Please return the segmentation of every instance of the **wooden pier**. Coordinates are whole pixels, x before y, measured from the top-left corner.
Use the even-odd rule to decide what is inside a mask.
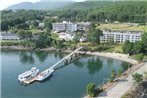
[[[48,70],[53,69],[59,64],[65,60],[66,60],[74,54],[76,53],[81,49],[83,48],[81,47],[79,47],[79,48],[75,50],[71,53],[60,60],[52,66],[49,68],[45,70],[44,71]],[[36,81],[36,77],[37,77],[43,72],[40,73],[36,76],[33,78],[32,79],[23,81],[24,84],[30,84]]]

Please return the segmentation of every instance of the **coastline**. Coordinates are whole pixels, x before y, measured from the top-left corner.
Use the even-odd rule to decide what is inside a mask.
[[[110,58],[119,60],[127,62],[134,65],[134,64],[138,64],[138,61],[131,58],[128,58],[130,57],[126,54],[113,53],[107,52],[91,52],[93,53],[88,52],[87,54],[92,55],[101,56]]]
[[[88,55],[100,56],[114,59],[119,60],[126,62],[127,62],[134,65],[134,64],[138,64],[139,62],[138,61],[131,58],[126,54],[115,53],[105,52],[92,52],[88,51],[84,52],[82,51],[77,52],[82,54],[85,53]],[[68,53],[73,51],[71,50],[66,50],[54,48],[53,47],[40,49],[26,48],[19,46],[0,46],[0,49],[3,50],[27,50],[42,51],[55,51],[68,52]]]
[[[89,55],[99,56],[104,57],[110,58],[123,61],[126,62],[127,62],[134,65],[140,63],[138,61],[131,58],[128,58],[130,57],[126,54],[115,53],[105,52],[93,52],[87,51],[86,54]],[[77,52],[82,54],[85,52],[82,51]],[[66,50],[63,52],[72,52],[70,51]]]

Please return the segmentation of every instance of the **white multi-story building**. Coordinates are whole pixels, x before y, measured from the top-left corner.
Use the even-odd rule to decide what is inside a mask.
[[[59,31],[72,32],[77,31],[77,25],[78,24],[64,21],[61,23],[54,23],[52,24],[53,28],[53,31]]]
[[[100,41],[103,42],[110,42],[110,41],[118,43],[123,43],[127,40],[129,40],[131,42],[135,42],[141,40],[141,36],[142,32],[140,31],[103,31],[103,36],[100,37]]]
[[[70,23],[66,23],[66,27],[65,31],[70,32],[78,31],[77,30],[77,24],[73,23],[72,23],[68,22]]]
[[[65,24],[63,23],[54,23],[52,24],[53,28],[53,31],[64,31],[65,29]]]

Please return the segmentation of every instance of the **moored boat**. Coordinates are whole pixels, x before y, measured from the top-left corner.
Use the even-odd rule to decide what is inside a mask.
[[[54,71],[54,69],[48,69],[44,71],[39,74],[36,78],[37,81],[42,81],[50,76]]]
[[[28,80],[35,77],[39,72],[39,68],[38,70],[36,67],[32,67],[34,68],[31,68],[31,70],[29,70],[19,75],[18,74],[18,79],[21,83],[22,82],[26,80]]]

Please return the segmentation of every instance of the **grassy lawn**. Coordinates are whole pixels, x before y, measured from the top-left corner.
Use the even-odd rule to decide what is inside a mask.
[[[122,44],[114,44],[102,43],[104,44],[100,44],[100,45],[109,46],[110,48],[104,51],[106,52],[110,52],[123,53],[122,46]],[[91,43],[87,42],[82,43],[84,42],[80,42],[79,45],[83,46],[87,46],[92,48],[96,48],[98,46],[100,46],[98,45],[94,45],[94,47]]]
[[[1,47],[2,46],[6,46],[19,45],[21,41],[17,40],[4,40],[0,42]]]
[[[147,25],[141,25],[135,26],[131,26],[126,23],[112,24],[108,23],[110,24],[101,24],[98,26],[96,27],[103,30],[106,29],[119,30],[123,30],[136,31],[142,31],[147,32]]]
[[[104,52],[110,52],[123,53],[122,46],[122,44],[112,44],[114,45],[110,45],[112,46]]]
[[[59,35],[55,33],[51,33],[52,38],[58,40],[59,40]]]
[[[31,31],[33,33],[44,32],[42,30],[36,28],[28,30]]]
[[[134,59],[139,60],[137,61],[142,61],[144,59],[144,55],[142,54],[137,54],[130,56]]]

